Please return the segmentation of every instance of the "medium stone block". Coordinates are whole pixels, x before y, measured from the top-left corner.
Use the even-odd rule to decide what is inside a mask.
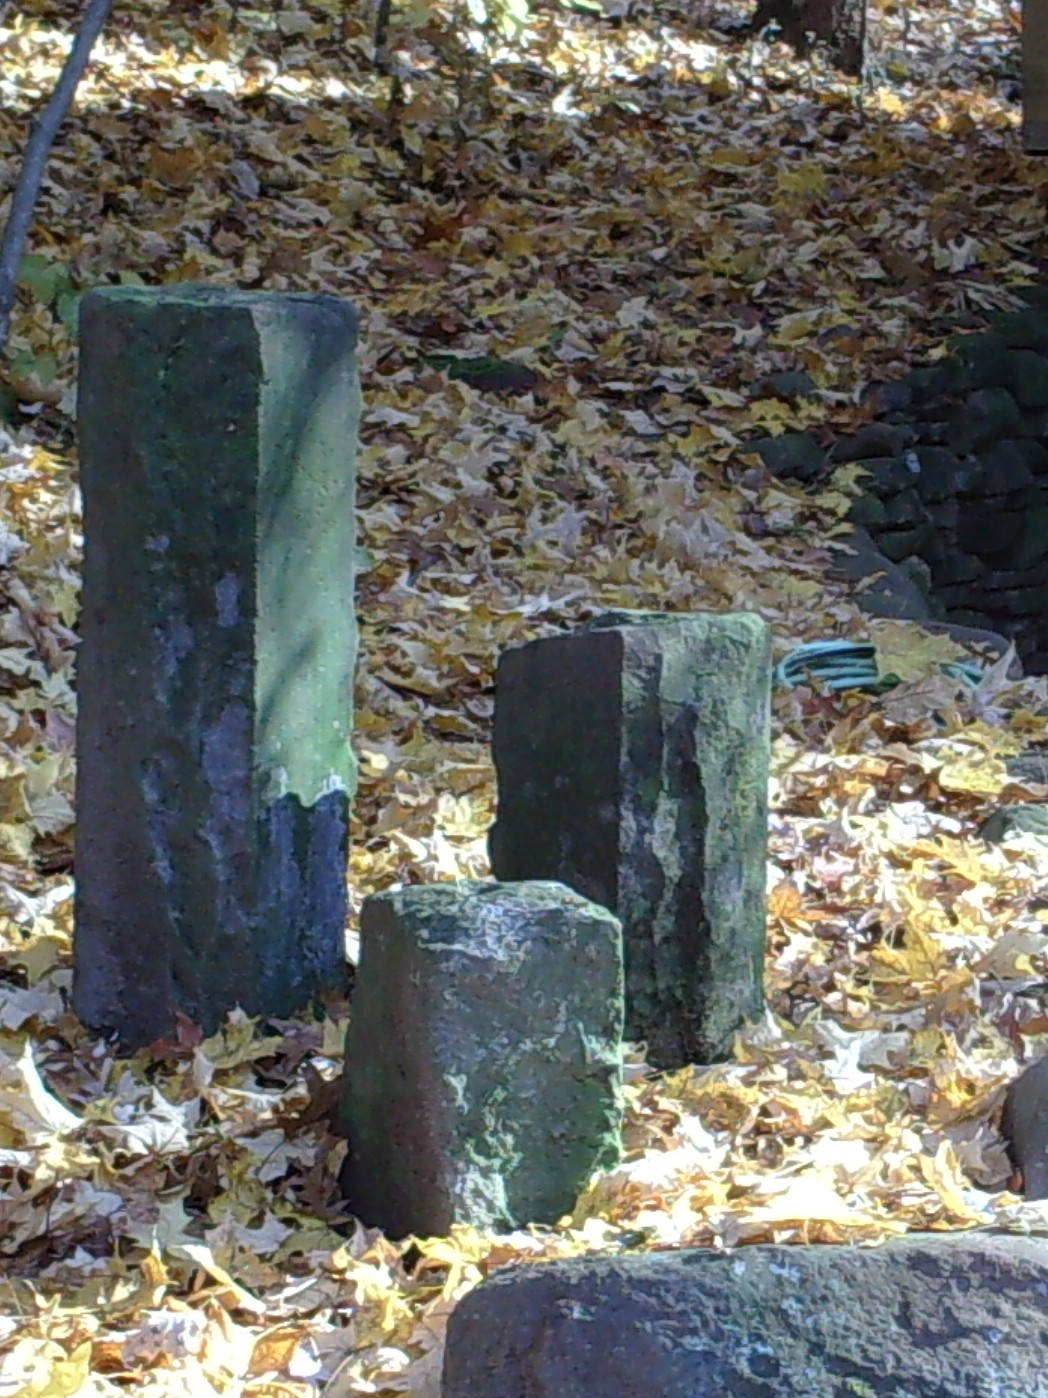
[[[740,1025],[762,1012],[771,635],[762,619],[749,615],[611,613],[581,632],[544,639],[504,653],[498,665],[494,739],[499,811],[488,841],[494,871],[500,879],[555,878],[621,916],[625,942],[627,1035],[648,1042],[652,1062],[661,1068],[726,1059]]]
[[[621,927],[614,915],[557,883],[464,883],[409,887],[364,900],[361,951],[348,1031],[340,1127],[350,1143],[341,1183],[350,1207],[359,1218],[393,1236],[446,1234],[454,1222],[485,1228],[511,1228],[533,1222],[553,1223],[571,1209],[595,1170],[615,1165],[620,1155],[623,1005]]]
[[[1043,1057],[1028,1066],[1010,1085],[1006,1096],[1001,1128],[1012,1164],[1021,1175],[1024,1196],[1033,1199],[1048,1199],[1048,1058]],[[1042,835],[1048,833],[1048,811],[1043,807],[1035,807],[1041,818],[1041,830],[1034,825],[1017,824],[1014,828]],[[984,827],[983,837],[991,840]]]
[[[124,288],[91,292],[82,303],[79,415],[85,546],[78,686],[78,827],[74,1002],[81,1019],[135,1047],[172,1031],[177,1011],[211,1032],[234,1005],[259,1014],[287,1014],[345,975],[347,816],[355,776],[350,747],[356,632],[354,617],[354,455],[358,409],[355,311],[336,299],[307,295],[278,296],[181,285],[155,290]]]

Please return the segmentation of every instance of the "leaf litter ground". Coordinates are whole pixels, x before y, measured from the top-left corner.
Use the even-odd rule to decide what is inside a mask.
[[[851,594],[826,574],[854,482],[846,469],[814,495],[770,479],[745,447],[753,433],[861,424],[863,386],[942,355],[946,337],[1041,272],[1046,168],[1021,154],[1009,85],[1016,63],[1016,14],[992,4],[881,11],[878,66],[865,93],[772,45],[731,43],[714,27],[731,13],[640,6],[628,18],[543,10],[513,47],[483,35],[486,63],[473,62],[425,12],[395,18],[390,54],[403,82],[399,107],[374,66],[363,21],[326,2],[261,11],[151,3],[116,15],[50,165],[3,389],[12,424],[0,445],[0,1398],[117,1395],[437,1394],[443,1326],[454,1301],[496,1266],[621,1247],[736,1246],[762,1241],[877,1242],[906,1230],[1045,1229],[1042,1210],[1012,1196],[996,1121],[1004,1084],[1048,1043],[1044,994],[1048,851],[1030,836],[990,848],[975,833],[995,803],[1048,796],[1008,778],[1006,758],[1048,740],[1046,681],[1009,682],[999,666],[971,693],[941,674],[942,646],[897,623],[875,628],[883,666],[905,682],[882,696],[805,687],[776,695],[769,881],[768,1010],[727,1064],[654,1078],[631,1053],[626,1158],[556,1227],[395,1243],[345,1220],[334,1183],[343,1147],[326,1132],[345,1028],[345,1004],[293,1022],[259,1025],[236,1016],[211,1040],[182,1024],[172,1041],[126,1060],[79,1028],[69,1011],[78,530],[69,297],[98,282],[192,280],[349,296],[363,312],[362,659],[357,698],[362,775],[351,876],[353,901],[394,883],[484,875],[494,789],[487,747],[498,649],[560,630],[611,606],[757,610],[773,624],[779,655],[804,641],[869,635]],[[71,5],[28,4],[0,30],[0,159],[10,188],[30,114],[52,86],[76,16]],[[753,387],[784,369],[809,373],[821,398],[786,402]],[[514,366],[502,379],[453,372],[448,356]]]

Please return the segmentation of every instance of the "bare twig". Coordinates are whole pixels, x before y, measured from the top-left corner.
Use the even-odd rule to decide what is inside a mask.
[[[388,40],[391,11],[391,0],[378,0],[375,12],[375,22],[373,39],[374,59],[377,68],[380,72],[389,73]]]
[[[18,182],[15,188],[0,248],[0,356],[5,352],[17,287],[19,270],[46,164],[52,145],[72,103],[77,88],[89,61],[94,44],[108,17],[114,0],[87,0],[81,23],[52,96],[34,127],[27,143]]]

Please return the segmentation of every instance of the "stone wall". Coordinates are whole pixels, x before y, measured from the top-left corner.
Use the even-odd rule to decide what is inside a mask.
[[[1048,288],[1027,290],[1025,308],[988,315],[986,329],[953,337],[948,356],[932,366],[916,369],[897,382],[877,385],[869,396],[875,419],[826,450],[811,433],[794,433],[757,443],[756,450],[775,474],[811,483],[850,463],[862,467],[864,490],[850,511],[859,563],[843,564],[843,571],[854,578],[881,568],[898,579],[900,564],[910,582],[906,603],[884,604],[884,588],[869,610],[928,618],[997,631],[1013,640],[1028,672],[1048,673]]]

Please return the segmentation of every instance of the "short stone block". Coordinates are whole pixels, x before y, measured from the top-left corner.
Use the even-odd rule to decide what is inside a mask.
[[[356,639],[354,615],[354,455],[358,406],[355,311],[335,298],[176,286],[95,290],[82,302],[79,412],[85,548],[78,684],[78,821],[74,1004],[83,1021],[135,1047],[172,1032],[178,1011],[209,1033],[238,1004],[251,1014],[288,1014],[302,1007],[320,987],[344,982],[348,805],[355,781],[350,739]]]
[[[724,1060],[742,1023],[762,1013],[769,747],[770,637],[766,624],[754,615],[618,613],[596,620],[587,630],[541,640],[504,653],[498,667],[494,738],[499,810],[489,841],[493,870],[500,879],[555,879],[619,914],[624,928],[627,1036],[648,1041],[651,1061],[661,1069]]]
[[[1044,1393],[1048,1359],[1045,1300],[1048,1291],[1048,1239],[970,1233],[912,1235],[877,1247],[753,1245],[723,1254],[709,1250],[591,1258],[503,1269],[463,1298],[449,1318],[441,1398],[780,1398],[1031,1398]]]
[[[614,1165],[620,1156],[623,1012],[621,927],[615,916],[560,885],[548,882],[501,884],[468,881],[400,889],[364,900],[361,951],[348,1031],[340,1126],[350,1145],[340,1183],[353,1214],[393,1237],[445,1235],[454,1222],[492,1229],[553,1222],[571,1210],[594,1171]]]
[[[1028,1199],[1048,1199],[1048,1057],[1043,1057],[1028,1066],[1010,1085],[1006,1096],[1001,1128],[1012,1163],[1022,1177],[1023,1192]],[[1043,818],[1047,814],[1041,806],[1039,811]]]

